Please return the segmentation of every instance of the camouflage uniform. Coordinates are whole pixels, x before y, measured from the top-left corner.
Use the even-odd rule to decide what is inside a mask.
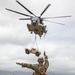
[[[26,67],[35,71],[33,74],[34,75],[47,75],[45,74],[49,65],[48,58],[46,55],[44,61],[46,62],[43,64],[34,64],[22,63],[15,63],[21,65],[22,67]],[[42,58],[37,59],[40,60]]]

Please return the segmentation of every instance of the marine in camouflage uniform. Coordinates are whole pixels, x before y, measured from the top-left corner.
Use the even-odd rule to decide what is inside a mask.
[[[24,67],[34,70],[34,71],[33,75],[46,75],[46,71],[47,71],[49,64],[48,58],[45,52],[44,53],[44,60],[43,57],[39,57],[38,60],[38,64],[34,64],[22,63],[15,63],[22,66],[23,67]],[[44,65],[43,63],[44,61]]]

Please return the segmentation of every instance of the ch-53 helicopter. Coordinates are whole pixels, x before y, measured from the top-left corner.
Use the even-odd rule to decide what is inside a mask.
[[[31,20],[31,24],[27,24],[28,30],[32,33],[34,32],[34,34],[36,34],[39,35],[41,37],[43,35],[44,32],[46,34],[47,30],[46,30],[46,26],[44,24],[43,21],[48,21],[48,22],[56,23],[57,24],[65,25],[61,23],[58,23],[58,22],[49,21],[45,19],[51,19],[51,18],[65,18],[65,17],[71,17],[71,16],[58,16],[58,17],[42,17],[42,16],[44,13],[48,8],[52,4],[48,4],[45,9],[42,11],[42,13],[40,14],[40,16],[37,16],[28,9],[22,4],[17,0],[16,1],[18,4],[21,5],[24,9],[27,10],[31,15],[29,15],[16,11],[10,9],[11,9],[5,8],[7,10],[21,15],[23,15],[29,18],[20,18],[19,20]],[[32,16],[31,16],[32,15]]]

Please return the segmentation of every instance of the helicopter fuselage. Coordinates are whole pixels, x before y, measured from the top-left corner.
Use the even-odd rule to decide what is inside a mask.
[[[34,33],[39,35],[41,37],[43,34],[44,32],[46,35],[47,29],[46,31],[46,26],[39,24],[33,25],[35,24],[27,24],[27,27],[28,29],[31,33],[31,35],[34,31]]]

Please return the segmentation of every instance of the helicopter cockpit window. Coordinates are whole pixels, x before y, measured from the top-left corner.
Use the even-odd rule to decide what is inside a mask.
[[[32,23],[39,23],[39,19],[37,17],[33,17],[35,18],[32,18],[31,22],[32,20]]]

